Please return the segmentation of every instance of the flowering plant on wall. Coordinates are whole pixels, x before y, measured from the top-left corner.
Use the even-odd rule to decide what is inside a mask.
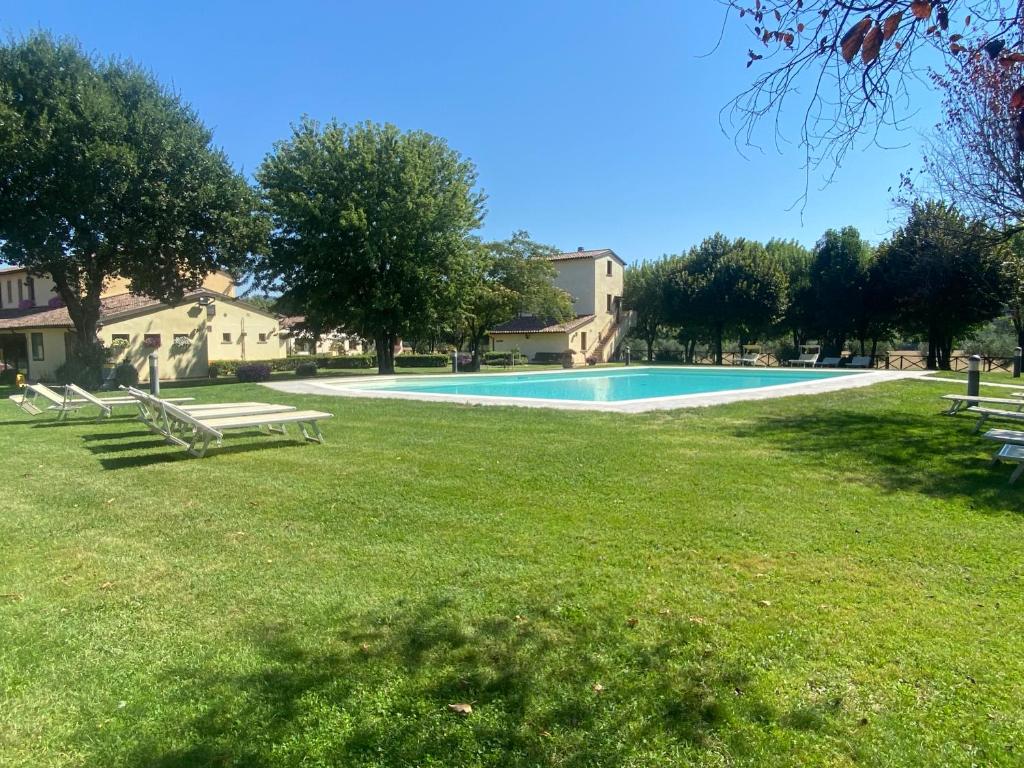
[[[143,344],[145,347],[155,349],[161,347],[161,340],[159,335],[150,335],[148,334],[144,337]]]
[[[126,349],[129,345],[128,339],[122,338],[116,338],[111,341],[109,345],[109,349],[114,350],[121,350]]]
[[[172,340],[171,349],[175,351],[184,351],[190,348],[193,344],[192,339],[187,336],[177,336]]]

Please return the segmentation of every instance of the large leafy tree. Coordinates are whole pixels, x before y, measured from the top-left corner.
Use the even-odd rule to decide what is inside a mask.
[[[668,321],[666,302],[666,289],[673,259],[666,258],[655,261],[645,261],[627,268],[624,275],[624,288],[623,303],[625,308],[635,313],[632,335],[645,342],[647,361],[654,361],[654,345],[658,338],[664,331]]]
[[[787,276],[781,262],[769,255],[762,244],[742,239],[732,241],[720,234],[716,234],[693,249],[675,268],[669,281],[667,305],[672,324],[684,327],[688,325],[703,330],[711,342],[716,363],[721,365],[723,356],[723,340],[729,335],[743,340],[766,332],[782,318],[786,308]]]
[[[812,322],[813,296],[810,276],[811,252],[795,240],[771,239],[765,246],[766,252],[779,263],[786,273],[787,279],[786,311],[779,323],[779,330],[790,335],[794,347],[798,348],[808,341]]]
[[[261,221],[255,214],[256,197],[222,152],[211,145],[211,134],[190,107],[143,70],[125,61],[97,59],[84,53],[76,43],[40,33],[0,47],[0,257],[31,272],[50,274],[75,326],[80,356],[96,347],[103,286],[112,277],[128,278],[132,291],[169,301],[200,285],[207,274],[216,269],[235,270],[245,265],[247,253],[261,244]]]
[[[1003,243],[998,247],[997,256],[1000,262],[1007,292],[1007,310],[1017,336],[1017,346],[1024,347],[1024,232],[1018,231],[1007,237]]]
[[[837,355],[845,346],[848,339],[855,335],[865,309],[867,278],[874,252],[855,227],[846,227],[840,230],[828,230],[816,244],[809,269],[810,322],[814,333],[820,340],[827,354]]]
[[[488,243],[482,247],[481,274],[478,281],[468,292],[468,302],[462,307],[474,368],[479,364],[482,343],[488,331],[500,324],[521,315],[531,315],[560,322],[572,316],[573,308],[571,297],[552,283],[557,273],[549,257],[559,252],[555,248],[533,242],[526,231],[517,231],[507,240]]]
[[[896,319],[903,330],[927,336],[928,344],[927,367],[948,369],[953,342],[980,324],[995,318],[1003,311],[1009,292],[998,250],[994,247],[983,223],[968,219],[949,205],[941,202],[929,201],[913,205],[907,222],[880,249],[878,272],[893,299]]]
[[[394,126],[369,123],[348,126],[332,121],[323,126],[307,118],[294,127],[291,138],[278,143],[256,173],[273,223],[270,252],[256,267],[262,283],[289,287],[306,300],[305,313],[351,329],[375,342],[380,374],[394,371],[393,347],[399,338],[424,336],[464,304],[478,272],[479,245],[470,235],[482,221],[484,196],[476,190],[476,168],[438,138],[423,132],[403,132]]]

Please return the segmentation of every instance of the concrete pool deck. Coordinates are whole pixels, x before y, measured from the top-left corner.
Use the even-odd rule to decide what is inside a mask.
[[[835,374],[819,380],[722,391],[609,402],[452,394],[406,392],[399,390],[377,390],[367,385],[409,382],[411,386],[437,380],[451,380],[452,374],[425,375],[371,376],[299,379],[289,382],[271,382],[262,385],[280,392],[362,398],[409,400],[474,405],[507,406],[624,413],[639,413],[651,411],[711,406],[742,401],[824,393],[862,387],[889,381],[918,378],[927,375],[929,371],[892,371],[868,369],[858,372],[817,369],[822,373]],[[564,374],[564,369],[553,371],[481,374],[488,377]],[[707,371],[715,366],[672,366],[676,370],[693,369]],[[661,366],[630,366],[637,371]],[[735,366],[725,366],[723,370],[736,370]],[[608,370],[623,370],[619,367]]]

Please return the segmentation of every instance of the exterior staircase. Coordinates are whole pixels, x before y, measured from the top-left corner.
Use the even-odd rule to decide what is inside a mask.
[[[627,311],[622,313],[620,318],[607,326],[606,330],[602,332],[597,344],[588,352],[588,357],[593,356],[600,362],[606,362],[612,358],[633,325],[634,316],[632,312]]]

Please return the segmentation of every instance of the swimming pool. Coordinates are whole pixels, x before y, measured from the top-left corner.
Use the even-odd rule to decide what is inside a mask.
[[[282,391],[368,397],[415,399],[490,405],[517,405],[630,412],[701,405],[834,390],[863,385],[894,377],[895,372],[709,367],[660,367],[632,366],[627,368],[608,368],[522,373],[396,376],[379,379],[370,377],[307,380],[267,385]]]

